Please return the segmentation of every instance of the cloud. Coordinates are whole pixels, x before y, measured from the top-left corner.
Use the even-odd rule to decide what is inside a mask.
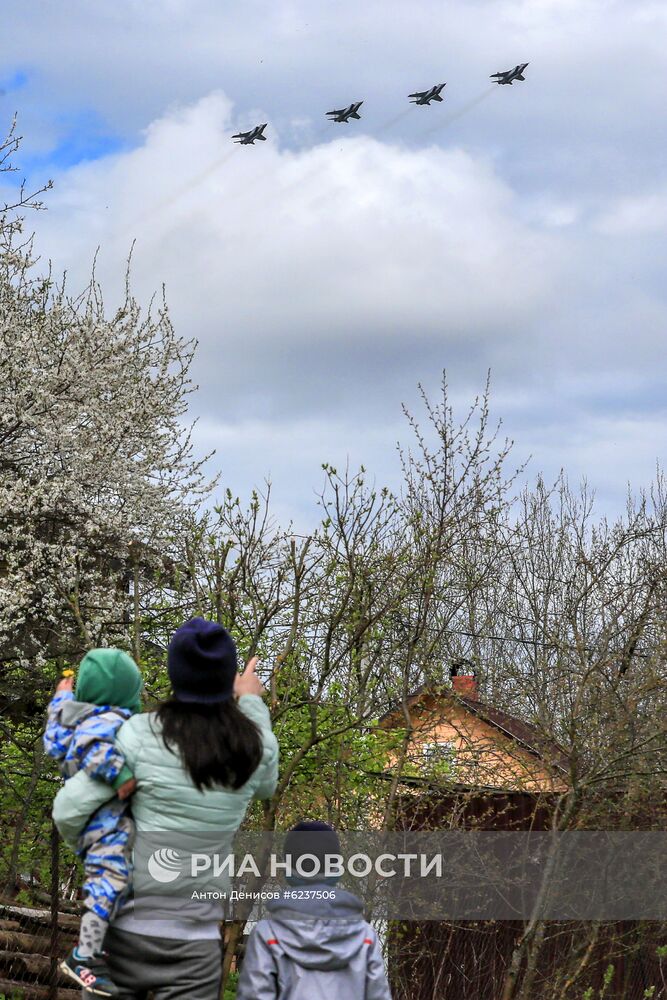
[[[605,483],[605,497],[621,497],[628,472],[644,474],[649,464],[638,457],[665,447],[664,380],[660,363],[667,310],[660,264],[665,254],[664,157],[659,80],[667,67],[664,12],[646,0],[479,0],[442,6],[428,0],[388,16],[381,3],[314,7],[304,1],[218,5],[209,0],[134,3],[93,8],[79,0],[69,6],[65,27],[50,3],[34,2],[40,33],[14,8],[8,15],[8,75],[18,50],[27,75],[20,96],[30,169],[51,170],[56,182],[48,213],[39,215],[37,247],[80,288],[99,245],[98,272],[110,304],[121,292],[124,260],[134,237],[133,283],[142,302],[164,281],[177,328],[200,339],[195,375],[201,388],[194,404],[208,429],[201,440],[221,442],[220,464],[230,481],[258,482],[269,468],[292,503],[326,454],[363,456],[380,477],[390,477],[400,401],[414,400],[417,380],[433,390],[445,365],[461,409],[493,368],[497,405],[523,453],[534,452],[534,467],[554,471],[563,463]],[[407,107],[407,93],[446,78],[446,102],[437,109]],[[327,124],[323,110],[364,97],[363,119],[352,128]],[[489,90],[488,73],[530,59],[526,85]],[[229,133],[268,120],[270,143],[247,148],[232,145]]]
[[[191,330],[201,339],[199,371],[234,371],[234,378],[226,377],[225,404],[236,414],[250,386],[272,381],[272,404],[282,416],[316,408],[323,414],[336,408],[342,395],[351,403],[372,370],[380,383],[386,369],[435,356],[442,362],[515,352],[545,309],[552,307],[563,262],[562,249],[552,235],[517,219],[515,196],[484,159],[455,148],[412,150],[361,136],[330,141],[300,152],[284,150],[274,132],[267,146],[238,147],[228,140],[235,121],[229,100],[218,93],[151,123],[140,148],[77,167],[60,175],[48,214],[40,220],[38,246],[58,259],[78,281],[99,244],[98,276],[111,287],[120,285],[123,257],[134,238],[133,278],[143,299],[164,279],[180,330]],[[325,375],[333,392],[308,389]],[[219,398],[216,388],[204,386],[211,403]]]
[[[399,437],[405,437],[406,426],[396,407],[393,417],[383,422],[370,422],[362,428],[350,415],[340,414],[336,418],[318,419],[303,417],[273,421],[257,419],[250,408],[246,418],[233,422],[202,419],[195,429],[194,442],[202,454],[215,449],[218,457],[210,464],[211,472],[221,470],[222,484],[244,499],[254,486],[264,493],[270,482],[273,513],[280,523],[286,524],[291,520],[302,530],[312,527],[318,520],[318,498],[324,484],[323,462],[330,463],[341,472],[347,467],[354,473],[363,465],[368,471],[369,482],[398,489],[399,483],[399,465],[395,445]]]
[[[176,103],[191,103],[218,88],[229,94],[243,111],[264,107],[271,122],[296,142],[311,139],[326,109],[340,101],[365,98],[363,130],[375,131],[401,110],[409,92],[446,78],[446,104],[456,109],[478,94],[492,71],[529,59],[529,87],[499,88],[495,101],[458,122],[455,131],[466,143],[485,144],[521,173],[524,185],[565,183],[574,171],[580,184],[612,183],[622,161],[641,169],[643,148],[652,140],[645,123],[662,115],[662,90],[654,82],[664,76],[667,60],[664,19],[650,0],[455,0],[445,8],[434,0],[393,8],[389,18],[381,0],[369,0],[363,6],[344,0],[334,7],[305,0],[281,0],[269,6],[255,2],[120,0],[113,5],[91,5],[84,0],[71,0],[65,12],[45,0],[32,0],[6,9],[0,51],[3,66],[29,66],[31,77],[19,105],[29,142],[44,148],[57,141],[63,108],[93,107],[106,122],[109,133],[133,142],[145,126]],[[426,111],[402,120],[397,134],[416,142]],[[312,129],[288,127],[294,119],[313,122]]]
[[[649,193],[644,192],[620,199],[606,209],[596,221],[596,227],[601,233],[615,236],[651,234],[660,233],[667,236],[667,189],[663,188]]]

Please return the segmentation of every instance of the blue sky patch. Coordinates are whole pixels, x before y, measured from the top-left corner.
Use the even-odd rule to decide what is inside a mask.
[[[43,180],[44,173],[64,171],[81,163],[95,161],[122,151],[128,147],[127,140],[110,130],[100,116],[90,110],[83,110],[62,118],[57,127],[60,137],[56,145],[49,150],[21,157],[21,172],[34,179],[38,173]]]
[[[29,77],[27,72],[23,70],[16,70],[8,75],[0,75],[0,95],[10,93],[21,89],[27,84]]]

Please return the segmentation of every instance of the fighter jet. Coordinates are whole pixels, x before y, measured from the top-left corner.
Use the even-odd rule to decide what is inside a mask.
[[[262,133],[269,123],[264,123],[248,131],[239,133],[233,136],[232,139],[239,144],[254,144],[255,140],[266,141],[267,137]]]
[[[516,80],[522,81],[526,79],[523,74],[529,63],[525,63],[523,64],[519,64],[512,69],[507,71],[498,72],[491,75],[491,79],[495,79],[499,85],[510,85]]]
[[[363,103],[363,101],[358,101],[360,102],[352,103],[348,108],[335,110],[325,113],[331,122],[347,123],[351,118],[358,119],[361,117],[357,112]]]
[[[429,90],[408,95],[411,102],[420,105],[429,105],[432,100],[442,102],[443,98],[440,93],[446,85],[444,83],[433,86]]]

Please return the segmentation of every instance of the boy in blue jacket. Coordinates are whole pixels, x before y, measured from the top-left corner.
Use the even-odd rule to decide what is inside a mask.
[[[80,664],[74,694],[72,677],[61,680],[49,705],[44,741],[46,753],[60,762],[61,773],[66,780],[82,770],[116,790],[118,794],[93,814],[79,838],[76,850],[83,862],[85,874],[83,887],[85,912],[82,918],[78,944],[61,964],[60,969],[92,995],[112,998],[118,991],[109,974],[103,954],[103,943],[110,918],[127,892],[131,873],[130,854],[134,833],[128,799],[134,788],[134,780],[115,741],[117,730],[132,714],[140,710],[141,674],[131,657],[118,649],[97,649],[88,653]]]
[[[282,897],[267,903],[267,917],[259,922],[249,936],[237,990],[238,1000],[392,1000],[378,938],[371,925],[364,920],[362,902],[354,895],[337,887],[334,879],[298,879],[292,876],[287,879],[291,887],[285,890]],[[292,866],[299,855],[312,854],[321,857],[340,853],[340,844],[333,827],[321,822],[301,822],[285,838],[284,854],[292,858]],[[298,887],[308,891],[291,893]]]

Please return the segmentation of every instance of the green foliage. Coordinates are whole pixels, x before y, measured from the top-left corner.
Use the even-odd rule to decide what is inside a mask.
[[[611,964],[606,967],[601,988],[597,993],[598,1000],[603,1000],[609,988],[613,982],[615,967]],[[643,990],[642,997],[646,1000],[652,1000],[656,997],[657,985],[652,985]],[[594,988],[591,986],[586,989],[582,995],[582,1000],[593,1000],[596,996]],[[667,946],[658,946],[656,949],[656,955],[660,961],[667,957]]]
[[[604,996],[612,982],[614,974],[614,966],[610,964],[606,968],[603,980],[603,984],[599,995],[601,999]]]
[[[382,776],[389,764],[391,753],[400,745],[400,736],[363,720],[351,705],[342,686],[333,682],[326,691],[326,698],[318,702],[309,701],[304,680],[297,675],[289,686],[289,707],[279,718],[275,727],[281,748],[282,766],[286,768],[302,755],[291,777],[280,812],[280,825],[286,827],[307,816],[327,818],[343,828],[354,829],[369,822],[369,802],[381,800],[387,786]],[[303,754],[314,735],[316,742]]]
[[[598,1000],[603,1000],[612,982],[614,975],[614,966],[610,964],[607,967],[604,974],[602,985],[597,994]],[[588,987],[584,992],[582,1000],[593,1000],[595,995],[593,987]]]
[[[239,973],[231,972],[225,985],[224,996],[223,1000],[232,1000],[236,997]]]
[[[54,762],[44,755],[41,745],[42,717],[38,717],[11,725],[11,739],[0,741],[0,788],[2,799],[2,808],[0,816],[0,885],[13,882],[18,875],[25,882],[48,887],[50,876],[50,817],[52,800],[58,786],[58,773]],[[20,894],[20,902],[31,902],[25,887]],[[39,705],[46,708],[46,695],[41,695]]]

